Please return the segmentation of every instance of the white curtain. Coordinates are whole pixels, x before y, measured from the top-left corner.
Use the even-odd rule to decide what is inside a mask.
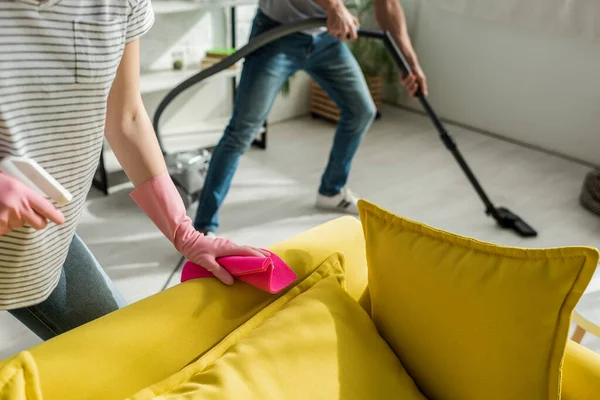
[[[574,37],[600,43],[600,0],[425,0],[445,10],[488,21],[496,21],[515,25],[520,27],[542,31],[569,37]]]

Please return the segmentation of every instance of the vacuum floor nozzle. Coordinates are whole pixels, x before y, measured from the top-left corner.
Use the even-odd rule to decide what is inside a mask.
[[[503,207],[497,207],[495,215],[493,215],[496,220],[501,227],[506,229],[510,229],[514,231],[522,237],[537,237],[537,232],[533,228],[518,216],[512,212],[508,209]]]

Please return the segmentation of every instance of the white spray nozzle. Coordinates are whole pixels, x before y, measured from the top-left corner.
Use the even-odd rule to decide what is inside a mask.
[[[0,161],[0,170],[1,172],[18,180],[33,190],[48,198],[56,202],[59,206],[63,206],[69,203],[72,199],[72,195],[58,182],[50,175],[34,160],[23,157],[9,156]]]

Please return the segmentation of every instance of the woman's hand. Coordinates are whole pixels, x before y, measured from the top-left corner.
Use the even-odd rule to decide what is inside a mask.
[[[43,230],[47,225],[49,220],[58,224],[64,224],[64,217],[60,211],[48,200],[19,181],[4,174],[0,173],[0,235],[6,234],[15,229],[28,225],[37,230]]]
[[[250,247],[238,245],[226,239],[207,237],[193,228],[191,219],[187,216],[184,204],[172,180],[166,171],[140,185],[131,193],[131,197],[148,216],[180,253],[188,260],[203,267],[209,271],[225,284],[233,284],[233,277],[218,263],[217,258],[228,256],[243,256],[268,257],[270,253]]]
[[[217,259],[221,257],[232,256],[268,257],[271,254],[262,250],[247,246],[241,246],[236,244],[228,239],[200,236],[189,241],[181,246],[181,253],[190,261],[205,268],[225,284],[233,284],[233,279],[229,273],[218,263]],[[196,235],[192,232],[190,232],[192,237]],[[188,229],[193,229],[190,225]]]

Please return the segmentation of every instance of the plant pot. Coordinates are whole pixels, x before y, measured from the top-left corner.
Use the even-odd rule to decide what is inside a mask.
[[[340,112],[336,104],[329,97],[325,91],[314,81],[311,82],[311,113],[313,117],[320,117],[334,122],[338,122],[340,118]],[[377,109],[377,115],[380,116],[380,108],[382,100],[382,76],[368,76],[366,79],[369,90]]]

